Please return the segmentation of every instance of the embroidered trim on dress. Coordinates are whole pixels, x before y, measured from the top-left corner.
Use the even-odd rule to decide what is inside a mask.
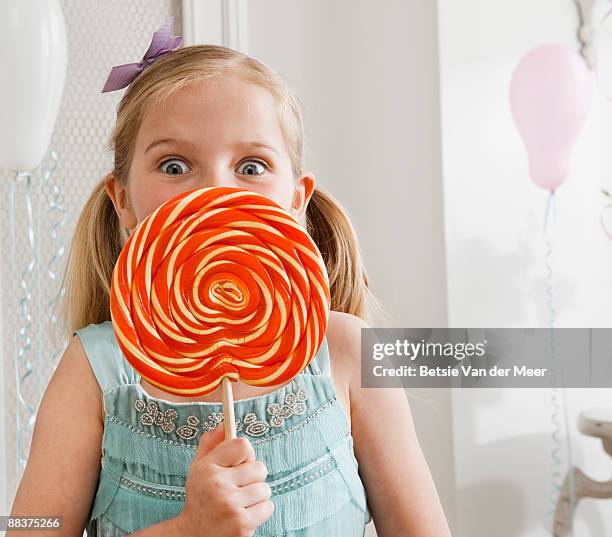
[[[316,410],[309,417],[293,426],[275,435],[252,441],[253,445],[275,440],[305,426],[309,422],[317,417],[329,406],[337,402],[337,396],[334,396]],[[113,415],[107,413],[106,416],[111,421],[127,427],[133,433],[146,438],[154,438],[159,442],[166,444],[171,444],[196,450],[198,445],[175,441],[160,437],[151,433],[147,433],[120,419]]]
[[[281,428],[287,419],[294,415],[302,415],[306,410],[306,402],[308,395],[306,390],[300,388],[295,392],[286,393],[283,405],[275,402],[267,405],[267,413],[272,417],[268,420],[259,419],[255,413],[248,413],[243,420],[239,419],[236,422],[236,431],[242,431],[249,436],[258,437],[264,435],[272,428]],[[181,438],[187,440],[193,439],[197,436],[200,425],[200,420],[197,416],[191,415],[186,418],[187,423],[178,427],[175,422],[178,418],[178,411],[173,408],[161,411],[157,402],[137,399],[134,404],[136,411],[141,413],[140,421],[143,426],[154,426],[160,428],[164,433],[168,434],[176,430],[176,434]],[[208,432],[214,429],[224,420],[223,413],[213,412],[201,426],[202,432]]]

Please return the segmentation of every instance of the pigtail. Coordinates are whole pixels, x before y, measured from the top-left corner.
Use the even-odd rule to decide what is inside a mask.
[[[61,337],[70,339],[74,331],[90,324],[98,324],[110,319],[110,286],[113,269],[123,246],[127,240],[127,233],[121,226],[113,204],[105,189],[105,179],[102,179],[94,188],[83,209],[77,222],[61,287]]]
[[[320,250],[325,263],[329,278],[331,299],[331,309],[352,314],[370,322],[373,314],[373,306],[380,307],[368,287],[368,279],[357,237],[349,218],[339,202],[332,196],[317,186],[309,201],[306,212],[306,229]]]

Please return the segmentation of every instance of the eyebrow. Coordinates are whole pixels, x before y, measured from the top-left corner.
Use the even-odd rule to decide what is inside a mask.
[[[193,148],[194,146],[190,141],[172,138],[165,138],[154,141],[149,145],[145,151],[145,153],[149,152],[150,150],[159,145],[163,145],[165,144],[170,145],[174,144],[175,145],[185,145],[189,146]]]
[[[185,145],[194,148],[195,144],[187,140],[172,138],[164,138],[152,142],[146,149],[145,154],[154,148],[159,145]],[[258,147],[270,150],[278,155],[280,155],[277,149],[272,146],[262,142],[254,141],[247,141],[243,142],[238,142],[235,146],[250,147]]]

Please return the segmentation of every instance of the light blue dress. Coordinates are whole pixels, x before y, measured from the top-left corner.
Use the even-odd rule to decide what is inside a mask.
[[[265,395],[235,401],[236,435],[248,437],[258,459],[264,462],[268,471],[266,481],[271,487],[275,511],[255,532],[254,536],[363,537],[366,523],[371,520],[365,490],[358,472],[349,420],[332,383],[327,337],[306,369],[285,386]],[[140,376],[125,358],[117,343],[111,321],[93,324],[74,332],[79,336],[103,393],[105,413],[100,480],[86,529],[89,537],[118,537],[134,532],[178,515],[183,510],[186,478],[201,434],[214,428],[223,418],[221,403],[196,402],[174,403],[148,395],[139,383]]]

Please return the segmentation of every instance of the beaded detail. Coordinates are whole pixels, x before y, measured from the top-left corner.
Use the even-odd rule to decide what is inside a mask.
[[[158,405],[155,401],[146,402],[137,398],[135,405],[137,412],[142,413],[140,420],[142,425],[149,426],[154,425],[160,427],[164,433],[170,433],[176,429],[177,435],[185,440],[189,440],[195,438],[197,434],[200,421],[198,417],[191,415],[187,418],[187,424],[176,428],[175,420],[179,417],[176,409],[169,409],[164,412],[161,412]]]
[[[306,409],[307,392],[301,388],[296,392],[290,392],[285,395],[285,399],[283,404],[271,403],[267,406],[267,412],[271,417],[270,421],[260,420],[257,418],[256,414],[252,413],[245,415],[244,420],[236,420],[236,430],[241,431],[250,436],[258,437],[264,435],[272,428],[282,427],[286,419],[294,415],[300,415],[304,413]],[[213,430],[224,420],[223,413],[212,413],[207,421],[203,424],[203,430],[206,432]]]
[[[338,402],[336,395],[314,411],[309,417],[297,424],[273,436],[267,437],[252,441],[253,445],[262,443],[277,439],[305,426],[307,423],[316,418],[331,405]],[[127,423],[113,415],[107,413],[106,417],[111,421],[126,427],[133,433],[146,438],[153,438],[162,443],[175,445],[196,450],[197,445],[180,442],[162,438],[154,434],[140,430],[129,423]]]
[[[336,467],[336,462],[332,459],[320,465],[314,470],[308,473],[302,474],[284,483],[276,485],[271,484],[271,488],[272,494],[277,495],[294,489],[302,486],[328,473]]]
[[[195,438],[197,435],[199,422],[200,422],[199,418],[191,415],[187,419],[187,424],[181,426],[177,428],[177,435],[182,438],[188,440]]]
[[[284,423],[285,420],[295,414],[302,414],[306,411],[306,406],[304,402],[307,398],[307,393],[303,390],[299,389],[297,393],[286,393],[285,401],[282,406],[277,403],[271,403],[267,408],[268,413],[272,416],[270,423],[272,427],[281,427]]]
[[[121,475],[119,482],[120,484],[132,490],[140,492],[150,496],[175,500],[184,501],[185,499],[184,487],[179,490],[175,490],[159,487],[153,487],[141,484],[126,477],[127,476]]]
[[[223,417],[223,413],[214,412],[209,415],[208,419],[204,422],[203,427],[203,431],[207,432],[216,428],[219,424],[223,422],[224,418]],[[242,424],[240,420],[235,421],[236,431],[242,431]]]
[[[236,420],[236,431],[242,431],[249,436],[258,437],[264,435],[272,428],[282,427],[287,419],[294,415],[302,415],[306,410],[306,401],[309,393],[300,387],[296,392],[290,392],[286,393],[283,404],[271,403],[267,406],[267,412],[271,417],[269,421],[259,419],[255,413],[249,413],[241,420]],[[163,432],[168,434],[176,430],[177,435],[186,440],[191,440],[197,436],[200,425],[200,421],[197,416],[191,415],[187,417],[187,424],[177,427],[175,422],[178,418],[178,413],[176,409],[168,409],[162,413],[157,402],[137,399],[134,404],[136,411],[141,413],[140,419],[141,425],[160,427]],[[204,433],[215,429],[224,420],[223,413],[213,412],[201,426]]]

